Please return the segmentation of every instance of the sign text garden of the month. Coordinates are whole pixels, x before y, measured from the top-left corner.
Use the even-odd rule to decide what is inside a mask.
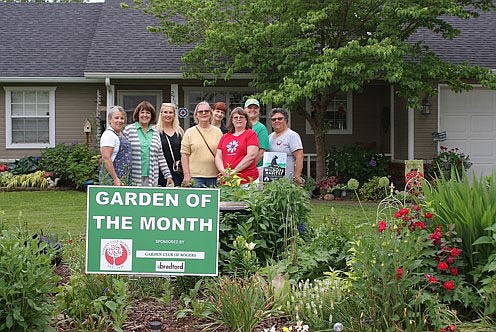
[[[137,187],[89,186],[87,197],[86,271],[88,273],[166,275],[204,275],[213,276],[218,274],[219,199],[220,201],[219,189],[159,188]]]

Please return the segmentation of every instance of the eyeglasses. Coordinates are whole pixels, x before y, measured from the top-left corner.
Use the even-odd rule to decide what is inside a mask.
[[[285,119],[284,117],[279,117],[275,118],[271,118],[272,123],[273,122],[277,121],[281,121]]]
[[[197,113],[204,113],[202,114],[208,113],[211,111],[209,110],[198,110]]]
[[[243,116],[237,116],[239,117],[236,116],[232,118],[234,119],[232,120],[245,120],[247,119]]]

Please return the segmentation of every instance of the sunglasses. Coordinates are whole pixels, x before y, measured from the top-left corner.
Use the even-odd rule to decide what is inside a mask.
[[[277,121],[281,121],[285,119],[284,117],[279,117],[275,118],[271,118],[272,123],[273,122]]]

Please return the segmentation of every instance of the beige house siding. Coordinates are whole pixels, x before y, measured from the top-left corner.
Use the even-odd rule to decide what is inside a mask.
[[[98,88],[102,94],[102,100],[105,100],[105,85],[85,85],[77,84],[55,85],[45,85],[42,86],[56,86],[55,97],[55,119],[56,123],[55,136],[55,140],[56,144],[63,143],[85,143],[86,139],[83,130],[84,122],[88,119],[95,125],[94,121],[96,114],[96,92]],[[0,129],[3,135],[0,135],[0,159],[4,160],[17,159],[27,156],[41,156],[41,149],[6,149],[5,118],[5,92],[2,85],[0,88],[0,95],[2,102],[0,105]],[[28,86],[36,86],[32,84]]]
[[[414,119],[415,125],[415,130],[414,134],[415,138],[414,153],[415,159],[430,160],[437,155],[437,143],[433,140],[432,133],[437,131],[437,123],[438,111],[437,98],[430,98],[431,108],[431,114],[427,115],[423,115],[420,111],[416,111]]]
[[[364,88],[362,93],[357,92],[353,93],[352,106],[353,109],[352,118],[353,125],[352,134],[328,134],[326,137],[326,148],[329,149],[333,144],[339,148],[349,144],[358,143],[367,144],[374,147],[377,152],[390,153],[389,137],[390,133],[389,118],[389,87],[382,85],[372,85]],[[314,136],[310,134],[305,134],[305,119],[294,112],[291,116],[291,128],[300,133],[303,143],[305,153],[315,153],[315,149]]]

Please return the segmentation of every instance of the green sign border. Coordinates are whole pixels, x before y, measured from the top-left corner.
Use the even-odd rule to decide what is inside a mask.
[[[169,275],[218,276],[219,225],[220,190],[215,188],[180,188],[144,187],[88,186],[87,195],[86,260],[86,273],[145,275],[165,276]]]

